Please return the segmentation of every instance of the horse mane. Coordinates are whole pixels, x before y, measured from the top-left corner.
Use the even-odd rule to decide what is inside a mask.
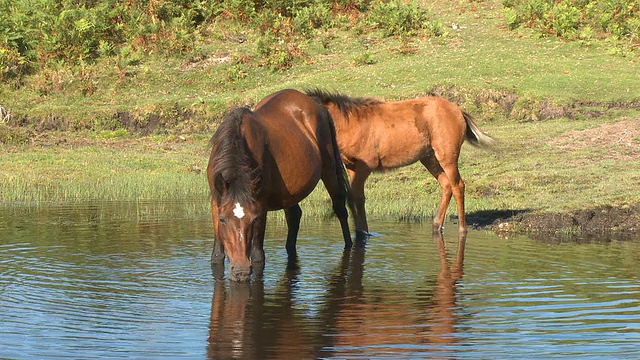
[[[347,120],[350,114],[364,115],[366,112],[370,111],[372,107],[384,103],[384,101],[382,100],[370,97],[352,97],[336,92],[331,92],[318,88],[305,90],[305,93],[316,101],[324,106],[330,104],[334,104],[340,111]]]
[[[260,182],[259,166],[251,156],[246,140],[242,132],[241,126],[244,117],[253,115],[252,111],[245,107],[236,107],[227,114],[209,142],[213,147],[210,162],[214,163],[213,177],[215,186],[211,190],[213,195],[217,195],[219,199],[223,197],[235,202],[248,203],[255,202],[255,191]],[[220,193],[217,183],[225,186],[224,194]]]

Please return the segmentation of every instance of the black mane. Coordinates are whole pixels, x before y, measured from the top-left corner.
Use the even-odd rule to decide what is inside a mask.
[[[224,198],[234,202],[240,202],[244,204],[255,201],[255,192],[260,179],[258,171],[259,167],[251,155],[241,128],[243,118],[253,114],[251,110],[245,107],[237,107],[229,112],[225,117],[210,141],[213,149],[210,160],[214,165],[213,174],[214,186],[211,190],[213,196],[218,196],[219,201]]]
[[[305,93],[319,103],[325,106],[331,103],[337,107],[346,118],[351,113],[364,111],[373,106],[384,103],[382,100],[369,97],[352,97],[336,92],[331,92],[317,88],[313,89],[305,90]]]

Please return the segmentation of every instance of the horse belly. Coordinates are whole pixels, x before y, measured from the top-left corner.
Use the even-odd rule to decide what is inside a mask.
[[[399,126],[394,128],[389,128],[378,133],[376,147],[379,160],[377,170],[391,169],[406,166],[414,163],[428,154],[430,147],[428,139],[414,127],[403,126]]]
[[[308,196],[316,187],[321,177],[322,171],[322,163],[319,151],[309,146],[293,146],[287,151],[281,152],[281,155],[275,158],[276,166],[275,171],[271,171],[269,184],[265,184],[265,189],[268,194],[268,204],[269,210],[276,210],[290,207],[298,203]]]

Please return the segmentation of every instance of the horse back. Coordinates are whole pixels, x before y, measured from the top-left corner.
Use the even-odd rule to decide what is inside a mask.
[[[307,197],[317,184],[321,176],[324,163],[323,149],[330,143],[330,130],[325,110],[307,96],[295,90],[282,90],[267,97],[256,106],[253,117],[243,126],[248,145],[255,157],[261,159],[263,171],[263,188],[265,192],[269,209],[274,210],[289,207]]]
[[[352,112],[348,121],[335,120],[338,131],[338,140],[344,161],[348,165],[357,161],[364,163],[372,170],[381,171],[409,165],[429,155],[436,148],[459,148],[464,139],[466,126],[462,111],[455,105],[443,98],[435,97],[423,97],[419,98],[399,101],[382,102],[368,106],[359,112]]]

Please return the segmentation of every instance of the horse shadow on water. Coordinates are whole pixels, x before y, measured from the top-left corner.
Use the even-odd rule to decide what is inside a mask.
[[[304,268],[288,267],[278,281],[274,291],[265,292],[265,284],[261,278],[246,282],[216,280],[213,291],[207,353],[208,359],[251,359],[318,358],[334,356],[368,356],[373,351],[380,353],[399,351],[415,351],[436,353],[457,342],[455,331],[458,315],[456,304],[458,282],[462,280],[466,234],[459,234],[456,255],[450,259],[443,235],[434,232],[433,243],[440,258],[440,268],[436,277],[427,279],[416,290],[419,299],[402,304],[380,300],[387,296],[395,295],[377,287],[372,291],[363,284],[366,247],[362,243],[345,250],[335,269],[327,274],[323,294],[313,300],[320,310],[315,312],[295,309],[309,300],[308,295],[300,294],[300,288],[305,285],[298,279]],[[398,350],[398,341],[405,347]]]

